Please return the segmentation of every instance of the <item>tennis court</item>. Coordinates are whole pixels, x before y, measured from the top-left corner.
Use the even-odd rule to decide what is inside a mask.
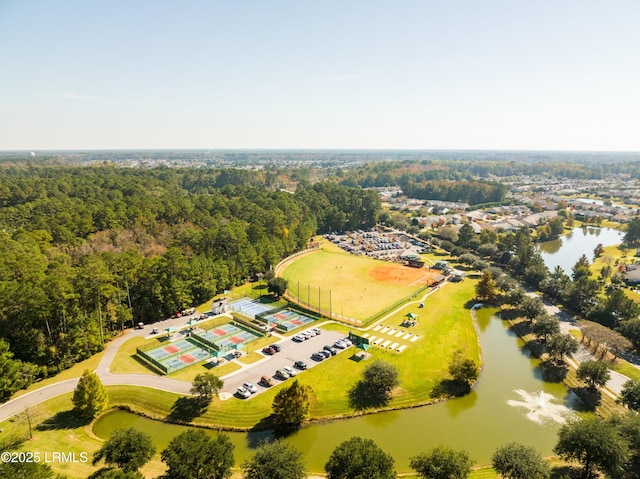
[[[249,331],[230,323],[227,323],[208,330],[194,332],[193,335],[196,336],[205,343],[218,350],[224,351],[241,344],[251,342],[260,337],[260,335]]]
[[[251,300],[247,298],[243,298],[229,304],[229,305],[231,311],[241,313],[246,316],[254,320],[256,315],[269,311],[273,308],[261,303]]]
[[[155,364],[166,373],[170,373],[201,361],[210,357],[210,352],[203,349],[188,338],[179,340],[167,345],[163,345],[147,351],[138,351],[139,354],[149,359],[151,363]]]
[[[314,319],[305,315],[289,309],[285,309],[273,314],[262,317],[264,322],[276,324],[278,329],[282,330],[287,332],[306,325],[314,321]]]

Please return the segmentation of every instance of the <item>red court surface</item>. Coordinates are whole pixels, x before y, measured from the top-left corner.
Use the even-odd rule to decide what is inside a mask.
[[[239,344],[245,341],[243,339],[236,336],[234,336],[227,339],[234,344]]]
[[[287,318],[287,316],[283,314],[277,313],[279,314],[275,314],[274,317],[279,320],[283,320]]]
[[[294,320],[290,320],[290,324],[291,323],[294,325],[299,326],[305,323],[303,323],[303,322],[299,320],[293,319]]]
[[[223,329],[215,329],[217,330],[213,330],[213,334],[214,334],[217,336],[224,336],[229,333]]]
[[[181,349],[174,345],[170,345],[163,348],[163,350],[169,354],[173,354],[179,351]]]
[[[180,361],[186,364],[189,364],[197,360],[195,358],[189,354],[186,354],[179,357],[178,358]]]

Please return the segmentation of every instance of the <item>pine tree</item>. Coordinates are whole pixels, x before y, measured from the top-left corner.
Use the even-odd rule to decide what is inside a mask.
[[[85,370],[83,373],[73,394],[72,401],[74,408],[79,414],[82,417],[89,420],[94,418],[106,409],[108,402],[108,396],[106,390],[99,379],[95,372]]]

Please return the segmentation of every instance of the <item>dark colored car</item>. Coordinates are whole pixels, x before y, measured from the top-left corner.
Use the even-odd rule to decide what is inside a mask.
[[[273,348],[269,346],[265,347],[264,347],[262,351],[263,353],[268,355],[272,355],[276,353],[276,350]]]
[[[274,350],[276,351],[274,352],[280,352],[281,350],[281,346],[277,344],[272,344],[268,346],[268,347]]]
[[[336,355],[337,353],[337,349],[334,347],[329,345],[325,345],[323,348],[323,350],[327,351],[332,355]]]
[[[294,363],[294,367],[301,370],[306,370],[308,366],[307,365],[304,361],[299,360]]]
[[[324,360],[326,357],[325,355],[319,352],[316,352],[311,355],[311,359],[312,359],[319,362]]]

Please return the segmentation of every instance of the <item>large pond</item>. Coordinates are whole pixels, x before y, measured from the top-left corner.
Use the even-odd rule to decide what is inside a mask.
[[[621,243],[624,235],[621,231],[609,228],[587,227],[577,227],[567,234],[562,236],[558,239],[537,244],[538,250],[549,270],[553,271],[556,266],[560,266],[566,274],[571,275],[572,269],[575,264],[584,253],[592,263],[595,249],[598,244],[605,246],[617,245]]]
[[[580,403],[563,385],[542,382],[537,360],[530,358],[520,341],[500,319],[481,309],[478,313],[478,323],[483,354],[484,367],[476,387],[468,396],[424,407],[370,415],[306,427],[286,439],[303,452],[310,472],[320,472],[333,449],[341,442],[355,435],[370,438],[395,458],[397,471],[409,471],[409,458],[418,453],[441,444],[467,450],[477,464],[487,464],[496,448],[510,441],[517,441],[534,446],[545,455],[550,455],[556,442],[556,434],[565,413],[572,414],[565,406],[572,409]],[[115,429],[133,426],[150,434],[156,443],[158,450],[162,450],[174,436],[184,431],[184,427],[167,424],[139,417],[123,411],[117,411],[105,415],[95,423],[94,433],[102,438],[107,438]],[[270,433],[229,433],[236,446],[236,465],[250,456],[258,441]]]

